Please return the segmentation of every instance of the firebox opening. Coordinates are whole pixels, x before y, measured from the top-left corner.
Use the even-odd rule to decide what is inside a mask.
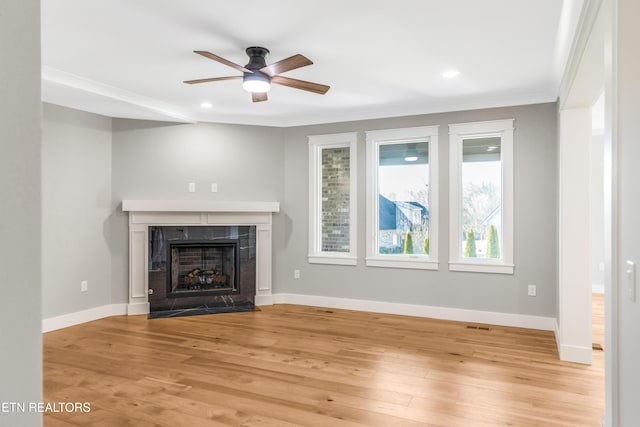
[[[168,249],[169,271],[167,278],[167,297],[189,297],[201,295],[229,294],[238,293],[239,273],[239,253],[237,240],[217,240],[215,241],[190,241],[170,242]]]

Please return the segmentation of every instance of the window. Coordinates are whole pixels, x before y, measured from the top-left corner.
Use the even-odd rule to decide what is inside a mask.
[[[512,274],[514,270],[513,259],[513,119],[505,120],[450,125],[450,271],[470,271]]]
[[[309,206],[310,217],[309,224],[309,263],[356,265],[356,200],[356,154],[357,132],[340,134],[309,136],[309,169],[310,173]]]
[[[437,269],[438,219],[437,205],[438,197],[437,171],[438,126],[421,127],[383,130],[367,132],[367,253],[366,266],[426,269]]]

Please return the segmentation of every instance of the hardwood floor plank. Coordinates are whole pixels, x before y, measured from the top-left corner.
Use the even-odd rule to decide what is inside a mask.
[[[289,305],[274,305],[255,312],[147,320],[144,316],[112,317],[48,333],[43,335],[44,401],[91,402],[91,413],[46,413],[44,426],[294,426],[493,426],[505,425],[598,426],[604,408],[603,383],[603,352],[594,351],[594,364],[590,366],[559,362],[553,332],[540,331],[372,313]]]

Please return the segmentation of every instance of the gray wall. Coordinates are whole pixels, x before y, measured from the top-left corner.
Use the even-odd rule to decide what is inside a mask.
[[[40,4],[38,0],[3,0],[0,5],[0,223],[0,281],[3,289],[0,316],[0,338],[2,342],[0,353],[0,402],[39,402],[42,398],[41,338],[40,193]],[[0,413],[0,426],[38,426],[41,422],[41,414]]]
[[[451,307],[479,310],[556,317],[556,286],[557,253],[555,246],[557,231],[557,164],[556,103],[527,106],[460,112],[290,128],[285,130],[285,197],[283,205],[286,226],[284,235],[276,235],[277,243],[284,248],[275,266],[274,279],[276,292],[315,295]],[[440,125],[439,145],[440,214],[439,271],[423,271],[365,267],[365,152],[364,131],[424,125]],[[457,272],[448,272],[448,124],[514,118],[515,196],[515,275],[509,275]],[[360,131],[358,146],[358,267],[307,264],[308,183],[307,135]],[[537,284],[538,297],[527,297],[527,284]],[[293,279],[293,269],[301,269],[301,279]]]
[[[213,124],[181,124],[115,119],[112,123],[110,172],[105,169],[109,164],[108,119],[51,106],[45,106],[45,153],[51,164],[45,164],[44,173],[57,181],[56,185],[45,183],[45,220],[58,210],[70,216],[45,224],[45,246],[64,234],[71,214],[78,206],[85,206],[93,230],[76,238],[83,248],[90,247],[89,240],[98,239],[98,245],[87,254],[92,264],[103,258],[108,247],[111,261],[95,267],[100,271],[111,268],[103,277],[112,279],[111,289],[89,277],[90,291],[84,295],[79,292],[79,281],[87,279],[85,271],[75,272],[69,264],[56,271],[55,286],[47,284],[45,314],[50,316],[108,303],[126,303],[128,284],[128,223],[119,203],[124,199],[188,199],[281,201],[281,213],[274,215],[274,292],[304,294],[450,307],[555,317],[556,309],[556,167],[556,104],[536,105],[278,129],[266,127]],[[425,271],[364,267],[365,227],[365,155],[364,130],[440,124],[440,271]],[[448,123],[515,118],[515,275],[452,272],[447,271],[448,248]],[[358,245],[359,263],[357,267],[307,264],[308,200],[308,135],[333,133],[359,130],[358,187]],[[84,183],[79,194],[71,197],[66,188],[84,175],[83,167],[75,165],[81,154],[98,173],[95,178]],[[57,290],[64,290],[68,303],[49,302]],[[538,297],[527,297],[527,284],[538,284]],[[109,193],[107,179],[111,176],[110,203],[102,196]],[[301,269],[301,280],[293,279],[293,269]],[[197,191],[188,193],[188,182],[195,182]],[[210,193],[210,183],[218,183],[218,193]],[[49,194],[61,195],[62,201],[49,200]],[[54,260],[47,249],[45,259]]]
[[[101,116],[44,103],[43,109],[42,158],[42,251],[43,319],[104,305],[111,304],[111,262],[109,218],[113,209],[111,198],[111,132],[112,119]],[[83,279],[88,281],[88,292],[80,292],[80,283]]]
[[[233,201],[281,201],[285,198],[283,188],[285,164],[283,130],[278,128],[201,123],[183,125],[179,124],[115,119],[113,128],[112,199],[115,205],[126,199],[187,199]],[[112,300],[116,303],[128,302],[128,217],[119,207],[114,211],[111,221],[112,237],[113,287]],[[281,214],[275,214],[273,228],[274,236],[283,234],[284,227]],[[274,262],[278,262],[282,247],[274,246]],[[188,182],[196,182],[196,193],[188,193]],[[218,193],[210,193],[210,183],[218,183]]]

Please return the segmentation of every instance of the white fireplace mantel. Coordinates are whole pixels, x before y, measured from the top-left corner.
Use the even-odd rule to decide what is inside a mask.
[[[180,226],[219,226],[252,225],[256,226],[256,305],[267,305],[272,303],[272,214],[279,211],[279,202],[243,201],[179,200],[122,200],[122,210],[129,213],[129,294],[128,315],[149,313],[148,290],[148,268],[149,226],[175,225]]]
[[[122,207],[123,211],[136,212],[273,212],[279,212],[279,202],[241,201],[223,201],[201,200],[122,200]]]

